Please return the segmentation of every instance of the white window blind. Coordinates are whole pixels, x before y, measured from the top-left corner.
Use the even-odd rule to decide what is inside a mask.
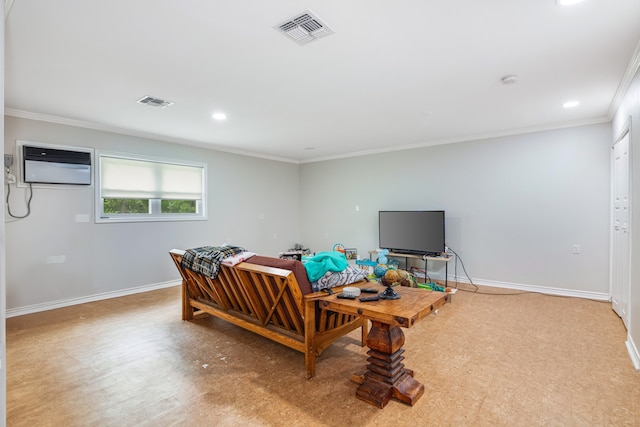
[[[195,200],[203,200],[203,167],[177,164],[155,161],[141,160],[104,155],[100,155],[100,197],[107,198],[164,199]]]

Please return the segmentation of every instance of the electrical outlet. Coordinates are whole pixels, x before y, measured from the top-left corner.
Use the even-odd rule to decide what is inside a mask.
[[[6,168],[10,168],[13,164],[13,155],[9,154],[5,154],[4,157],[4,164]]]

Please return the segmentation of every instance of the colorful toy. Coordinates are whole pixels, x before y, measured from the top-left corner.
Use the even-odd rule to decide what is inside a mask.
[[[398,285],[408,287],[419,287],[416,278],[411,274],[405,270],[399,269],[387,268],[383,276],[379,276],[381,283],[388,286],[396,286]]]
[[[374,267],[377,265],[377,262],[366,259],[362,259],[364,260],[356,260],[356,264],[361,266]]]
[[[345,247],[344,245],[340,243],[336,243],[333,247],[333,251],[337,251],[343,253],[345,253]]]
[[[384,249],[380,251],[379,252],[378,258],[377,260],[379,264],[383,264],[386,265],[388,261],[387,254],[388,256],[389,252],[388,249]]]
[[[418,283],[417,286],[419,288],[430,290],[434,291],[445,292],[445,288],[443,286],[439,285],[434,282],[429,282],[427,283]]]
[[[374,276],[380,278],[384,276],[387,270],[387,268],[382,265],[377,265],[374,269]]]

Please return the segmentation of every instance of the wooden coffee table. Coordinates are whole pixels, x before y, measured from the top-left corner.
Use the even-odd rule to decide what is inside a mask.
[[[395,286],[393,289],[401,295],[401,299],[360,302],[357,298],[353,300],[337,298],[338,294],[322,297],[320,305],[321,309],[350,314],[357,314],[370,320],[372,324],[366,343],[369,348],[367,361],[369,362],[364,373],[352,376],[353,380],[359,383],[356,394],[359,398],[382,409],[392,397],[411,406],[424,394],[424,385],[413,378],[413,371],[404,367],[404,334],[401,328],[409,328],[445,304],[449,297],[446,293],[430,291],[424,289]],[[386,287],[373,282],[359,287],[379,288],[381,293]],[[362,297],[374,295],[363,293]]]

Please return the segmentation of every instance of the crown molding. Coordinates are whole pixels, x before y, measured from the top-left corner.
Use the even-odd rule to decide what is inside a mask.
[[[585,120],[566,122],[550,125],[505,130],[505,131],[469,135],[461,137],[431,140],[415,144],[399,145],[377,149],[360,151],[332,156],[318,157],[304,160],[300,160],[226,148],[215,145],[145,132],[135,131],[102,124],[31,112],[9,108],[5,108],[5,115],[20,118],[96,130],[158,141],[195,147],[243,156],[294,164],[314,163],[319,162],[394,152],[447,144],[472,141],[538,132],[604,123],[612,121],[609,117],[597,117]]]
[[[477,141],[508,136],[555,130],[566,128],[605,123],[612,121],[609,117],[602,116],[584,120],[565,122],[549,125],[512,129],[503,131],[481,134],[474,134],[460,137],[426,141],[421,143],[382,148],[349,153],[342,155],[319,157],[300,161],[301,164],[310,163],[348,158],[407,150],[423,148],[431,146],[473,141]]]
[[[9,108],[5,108],[4,113],[8,116],[76,127],[113,133],[171,143],[190,146],[229,153],[239,155],[289,163],[299,164],[299,160],[268,155],[254,152],[230,149],[213,144],[171,137],[152,133],[144,132],[97,123],[84,121],[57,116],[31,112]]]
[[[610,117],[603,116],[585,120],[566,122],[550,125],[512,129],[503,131],[481,134],[474,134],[460,137],[425,141],[421,143],[397,146],[354,152],[333,156],[319,157],[303,160],[292,159],[239,150],[235,150],[211,144],[127,129],[101,124],[20,110],[5,108],[5,115],[15,117],[83,128],[113,133],[195,147],[262,159],[295,164],[302,164],[356,157],[422,148],[431,146],[488,139],[544,131],[603,123],[611,121]]]
[[[612,119],[621,105],[624,98],[636,74],[640,68],[640,40],[639,40],[622,79],[611,102],[608,112],[609,119]]]

